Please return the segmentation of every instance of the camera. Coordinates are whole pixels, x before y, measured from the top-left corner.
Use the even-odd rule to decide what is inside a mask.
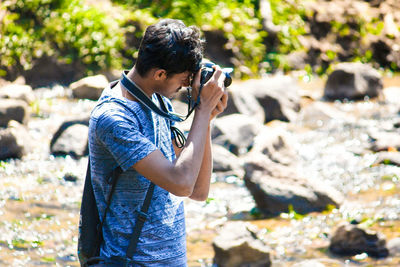
[[[208,63],[202,63],[202,67],[200,81],[201,87],[210,79],[214,72],[213,66],[215,65],[215,64],[211,62],[206,62]],[[224,84],[225,88],[230,86],[232,82],[232,79],[230,75],[233,71],[233,69],[231,68],[223,68],[222,71],[225,76]]]

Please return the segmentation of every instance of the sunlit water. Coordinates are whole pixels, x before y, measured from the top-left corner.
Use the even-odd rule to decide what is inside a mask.
[[[226,177],[224,182],[214,182],[211,187],[210,198],[207,202],[186,201],[189,266],[211,266],[213,255],[211,243],[221,226],[228,220],[247,220],[260,229],[260,236],[271,249],[271,256],[274,266],[288,266],[305,259],[317,259],[327,266],[339,266],[343,264],[350,266],[400,266],[400,258],[372,259],[364,256],[343,258],[332,256],[327,249],[330,235],[338,224],[356,219],[368,223],[368,227],[386,235],[387,240],[400,236],[400,184],[400,168],[388,165],[373,165],[377,156],[369,150],[370,142],[368,135],[370,131],[390,129],[399,118],[400,105],[383,101],[369,101],[328,104],[339,114],[333,119],[301,120],[288,124],[287,128],[297,140],[295,148],[299,156],[299,164],[308,177],[331,185],[344,194],[346,199],[341,208],[321,213],[314,213],[295,219],[292,214],[285,214],[273,219],[255,219],[250,211],[255,207],[255,203],[240,179],[233,177]],[[69,182],[62,178],[68,173],[84,178],[87,159],[55,158],[49,155],[49,143],[52,135],[64,120],[84,114],[94,106],[92,101],[69,101],[63,88],[57,87],[52,90],[34,91],[41,98],[32,106],[33,114],[28,125],[32,141],[32,151],[22,160],[11,160],[0,164],[0,266],[78,266],[76,255],[77,229],[83,181]],[[400,85],[400,80],[390,79],[391,85]]]

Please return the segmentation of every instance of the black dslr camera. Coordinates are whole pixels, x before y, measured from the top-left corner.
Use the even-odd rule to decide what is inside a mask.
[[[202,67],[200,80],[201,88],[202,88],[205,83],[210,79],[214,72],[214,69],[212,68],[215,64],[211,62],[206,62],[208,63],[202,63],[201,65]],[[224,84],[225,88],[230,86],[232,82],[232,77],[231,79],[230,73],[232,73],[233,69],[231,68],[223,68],[222,71],[225,76]]]

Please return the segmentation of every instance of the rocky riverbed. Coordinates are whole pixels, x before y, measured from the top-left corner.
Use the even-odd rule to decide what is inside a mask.
[[[388,241],[400,236],[400,169],[397,165],[378,163],[379,154],[371,151],[371,135],[378,131],[392,130],[399,121],[400,89],[396,88],[397,97],[354,102],[350,101],[329,103],[321,101],[322,89],[320,81],[303,84],[301,106],[302,110],[296,118],[289,123],[280,123],[296,140],[294,148],[298,156],[298,164],[309,178],[333,187],[344,195],[345,199],[340,208],[328,207],[324,212],[313,212],[305,215],[299,214],[292,210],[275,217],[267,217],[259,212],[251,195],[244,185],[244,180],[235,176],[214,176],[209,199],[205,202],[186,201],[189,266],[212,266],[214,253],[211,243],[228,221],[246,221],[257,227],[259,236],[270,249],[272,266],[298,266],[303,261],[304,266],[400,266],[400,254],[392,254],[388,257],[378,259],[369,257],[364,253],[355,256],[341,257],[332,255],[328,249],[331,235],[340,223],[355,221],[370,230],[374,230],[385,235]],[[76,254],[78,217],[87,158],[55,157],[50,154],[49,144],[52,137],[62,122],[88,113],[94,105],[94,101],[72,99],[70,89],[57,86],[34,90],[36,100],[30,105],[31,116],[27,125],[30,138],[30,151],[21,159],[13,159],[0,162],[0,266],[78,266]],[[400,86],[400,78],[386,78],[385,87]],[[276,122],[266,124],[272,126]],[[394,146],[391,151],[397,150]]]

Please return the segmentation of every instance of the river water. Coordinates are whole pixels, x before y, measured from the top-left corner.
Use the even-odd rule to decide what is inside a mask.
[[[239,178],[227,176],[224,181],[214,181],[211,187],[209,200],[205,202],[186,201],[189,266],[211,266],[213,256],[212,241],[226,221],[235,220],[248,222],[257,226],[264,241],[271,249],[272,266],[290,266],[304,259],[316,259],[327,266],[400,266],[400,257],[390,257],[383,259],[375,259],[360,255],[353,257],[336,257],[327,250],[330,235],[338,224],[356,219],[362,221],[365,226],[385,235],[387,240],[400,236],[400,168],[389,165],[374,165],[377,155],[370,151],[369,131],[389,129],[399,118],[400,102],[380,100],[368,100],[360,102],[334,103],[327,104],[335,113],[334,119],[322,118],[314,120],[301,119],[286,125],[287,129],[297,140],[295,148],[305,173],[314,179],[331,185],[343,193],[346,199],[341,207],[320,213],[312,213],[302,217],[293,213],[270,219],[255,218],[252,214],[255,203]],[[82,178],[72,182],[64,179],[66,174],[84,177],[87,159],[56,158],[49,155],[49,143],[52,135],[63,121],[87,113],[95,104],[91,101],[78,101],[68,98],[69,91],[57,86],[51,89],[34,90],[38,100],[32,106],[32,114],[28,127],[31,138],[31,152],[21,160],[9,160],[0,164],[0,266],[78,266],[76,255],[78,217],[83,185]],[[302,94],[312,96],[315,100],[303,99],[303,109],[317,101],[322,92],[323,80],[315,80],[302,84]],[[400,78],[385,78],[385,87],[400,86]]]

